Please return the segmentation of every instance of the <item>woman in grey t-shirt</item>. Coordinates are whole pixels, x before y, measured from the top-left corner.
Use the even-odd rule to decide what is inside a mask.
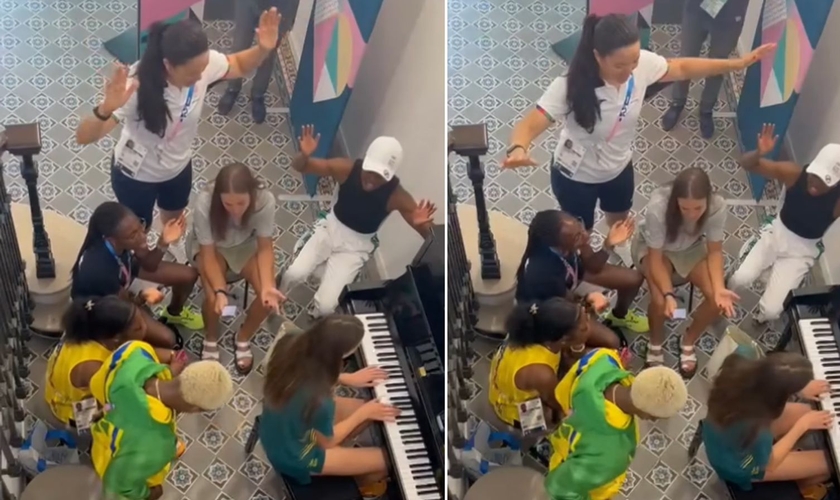
[[[650,327],[650,336],[646,365],[660,365],[664,363],[662,347],[665,338],[664,325],[666,320],[684,318],[685,310],[678,304],[674,289],[674,280],[691,282],[701,291],[705,299],[693,314],[693,321],[686,331],[681,344],[680,372],[689,379],[696,370],[697,360],[694,350],[694,342],[721,313],[732,317],[738,296],[726,289],[724,279],[724,257],[722,247],[727,210],[723,198],[713,193],[711,182],[707,174],[700,168],[690,168],[681,172],[672,184],[658,188],[652,194],[643,223],[632,244],[632,254],[637,267],[644,273],[650,290],[650,303],[648,311]]]
[[[277,311],[284,298],[275,288],[274,251],[275,200],[269,192],[260,188],[259,183],[246,165],[233,162],[219,171],[211,192],[205,191],[199,194],[194,208],[193,229],[188,251],[196,260],[204,288],[204,300],[202,311],[205,321],[205,339],[203,344],[202,359],[218,360],[218,321],[220,316],[233,316],[239,313],[229,301],[228,282],[240,277],[246,279],[259,299],[253,301],[235,338],[235,357],[237,370],[246,375],[252,369],[253,357],[250,347],[250,339],[268,315],[269,310]]]

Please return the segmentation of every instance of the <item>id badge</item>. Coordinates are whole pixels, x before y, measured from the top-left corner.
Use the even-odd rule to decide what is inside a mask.
[[[712,18],[716,18],[719,13],[726,4],[728,0],[703,0],[700,6],[703,10],[707,12]]]
[[[565,134],[561,134],[559,146],[557,149],[557,155],[555,158],[555,167],[563,173],[566,177],[572,178],[579,169],[586,151],[585,147],[577,141],[570,138]]]
[[[534,433],[543,431],[547,429],[543,407],[540,399],[536,398],[522,403],[518,405],[519,421],[522,428],[523,435],[528,435]]]
[[[140,168],[148,152],[147,148],[139,144],[134,140],[123,135],[120,139],[115,149],[115,164],[125,171],[129,176],[134,176]]]
[[[82,432],[89,430],[98,412],[98,406],[96,400],[93,398],[88,398],[73,404],[73,413],[77,431]]]

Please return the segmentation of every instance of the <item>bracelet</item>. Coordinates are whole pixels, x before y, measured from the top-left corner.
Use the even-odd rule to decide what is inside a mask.
[[[677,298],[677,297],[673,291],[669,292],[663,293],[664,298],[666,298],[670,297],[676,300]]]
[[[218,289],[213,293],[218,294],[222,294],[227,297],[229,296],[229,294],[226,290],[222,289]]]
[[[99,110],[99,105],[98,105],[93,108],[93,115],[99,120],[104,122],[105,121],[109,120],[113,115],[112,113],[106,115],[101,113],[100,108]]]

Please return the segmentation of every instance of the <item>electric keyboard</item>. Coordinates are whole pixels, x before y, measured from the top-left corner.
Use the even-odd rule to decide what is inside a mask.
[[[394,423],[380,423],[373,427],[375,435],[385,449],[389,464],[391,481],[386,497],[390,500],[444,500],[444,464],[443,457],[445,410],[445,375],[440,348],[444,341],[444,269],[442,232],[434,231],[441,239],[429,238],[418,256],[402,276],[393,280],[353,284],[346,286],[339,301],[343,311],[359,318],[365,326],[365,335],[358,353],[359,366],[380,366],[388,375],[387,380],[373,389],[373,396],[400,409],[401,413]]]
[[[840,302],[840,286],[797,289],[791,292],[785,302],[785,312],[787,316],[787,324],[778,344],[774,350],[784,350],[792,340],[796,340],[802,353],[810,360],[813,367],[815,379],[828,381],[831,388],[830,394],[816,404],[821,408],[835,414],[840,414],[840,326],[838,326],[838,310],[837,306]],[[815,434],[819,445],[825,451],[834,472],[832,479],[836,487],[840,486],[837,481],[840,462],[840,420],[831,429]]]

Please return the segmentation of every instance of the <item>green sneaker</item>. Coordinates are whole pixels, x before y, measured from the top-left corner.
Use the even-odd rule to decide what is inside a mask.
[[[188,307],[184,307],[178,316],[168,313],[168,309],[164,308],[161,317],[166,319],[169,324],[178,325],[182,326],[190,330],[202,330],[204,327],[204,322],[201,314],[194,311]]]
[[[605,319],[611,322],[614,326],[626,329],[636,333],[645,333],[649,331],[649,323],[647,317],[643,315],[639,315],[630,310],[624,318],[616,318],[611,310],[608,314]]]

